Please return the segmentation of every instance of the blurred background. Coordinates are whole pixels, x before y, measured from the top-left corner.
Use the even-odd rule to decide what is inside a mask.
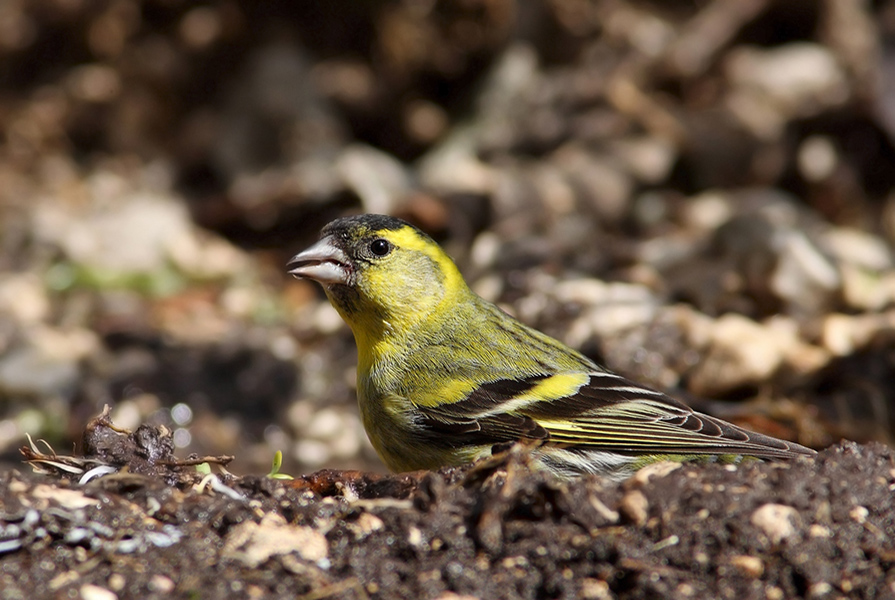
[[[411,220],[447,247],[476,291],[522,319],[631,377],[744,426],[818,447],[846,438],[893,442],[895,390],[895,167],[895,2],[851,0],[630,1],[622,0],[267,0],[2,0],[0,18],[0,458],[15,465],[26,432],[68,453],[89,419],[109,403],[118,426],[162,423],[174,430],[179,454],[235,454],[234,472],[264,474],[278,448],[291,475],[327,467],[382,470],[356,416],[354,340],[317,285],[287,278],[283,265],[334,217],[359,212],[388,213]]]

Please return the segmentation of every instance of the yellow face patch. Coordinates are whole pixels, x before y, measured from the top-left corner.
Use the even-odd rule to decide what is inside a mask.
[[[454,289],[459,285],[465,288],[465,283],[454,262],[439,246],[424,238],[414,229],[408,226],[398,230],[384,230],[376,233],[394,244],[398,252],[402,249],[418,252],[428,257],[438,265],[445,277],[445,289]]]
[[[451,259],[430,239],[409,225],[398,229],[381,228],[376,230],[364,229],[356,232],[348,252],[355,257],[356,272],[351,291],[344,293],[346,299],[330,296],[340,313],[353,330],[361,352],[360,357],[362,364],[369,366],[380,356],[393,351],[402,344],[407,343],[407,336],[425,327],[420,322],[446,312],[449,306],[460,302],[464,294],[470,293],[459,271]],[[370,248],[377,239],[386,239],[392,246],[390,252],[381,256],[374,254]]]
[[[388,255],[368,260],[366,266],[359,270],[357,288],[365,298],[371,302],[374,308],[371,312],[386,320],[399,320],[406,326],[432,314],[445,302],[453,302],[458,294],[468,289],[454,263],[437,245],[410,226],[397,230],[385,229],[373,232],[369,239],[383,238],[389,241],[394,247]]]

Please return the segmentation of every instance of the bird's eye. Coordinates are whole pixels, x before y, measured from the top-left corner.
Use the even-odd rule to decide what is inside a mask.
[[[375,255],[381,257],[387,255],[391,251],[392,247],[390,243],[386,240],[381,238],[375,240],[370,243],[370,251]]]

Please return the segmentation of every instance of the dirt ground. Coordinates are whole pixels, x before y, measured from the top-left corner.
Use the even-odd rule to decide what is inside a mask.
[[[417,598],[421,599],[788,598],[895,598],[895,524],[895,455],[888,446],[844,443],[792,464],[753,462],[736,466],[659,463],[618,485],[593,476],[564,483],[529,468],[521,446],[470,468],[392,476],[343,471],[320,471],[294,480],[203,474],[171,457],[170,430],[144,427],[131,434],[113,430],[108,419],[98,419],[85,432],[93,455],[77,458],[28,453],[43,476],[8,470],[0,481],[0,597],[7,599],[58,598]],[[102,464],[114,471],[79,485],[77,471],[95,469]]]

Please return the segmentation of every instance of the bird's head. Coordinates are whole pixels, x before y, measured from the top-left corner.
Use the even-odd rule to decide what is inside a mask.
[[[454,263],[433,239],[405,221],[385,215],[360,215],[335,220],[325,227],[318,242],[292,258],[288,264],[289,273],[296,277],[315,280],[323,286],[331,302],[356,335],[378,337],[388,331],[406,330],[435,312],[443,301],[457,301],[456,295],[470,293]]]

